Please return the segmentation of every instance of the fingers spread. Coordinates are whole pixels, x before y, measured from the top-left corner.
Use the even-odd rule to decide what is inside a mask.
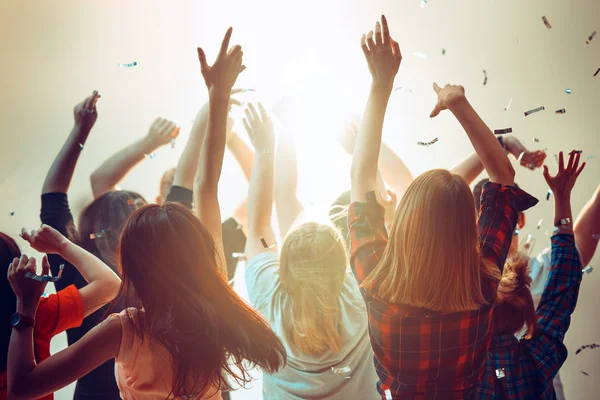
[[[544,165],[543,168],[543,175],[548,185],[550,186],[551,182],[551,178],[552,179],[549,173],[549,170],[547,165]]]
[[[396,40],[391,39],[391,44],[393,53],[396,59],[401,61],[402,59],[402,55],[399,46],[398,42],[394,41]]]
[[[441,108],[440,108],[436,105],[432,112],[431,111],[430,118],[436,117],[441,111]]]
[[[583,162],[579,168],[576,173],[575,177],[576,179],[583,170],[586,165],[586,162]]]
[[[437,84],[437,83],[434,82],[433,84],[433,88],[436,93],[439,93],[441,89]]]
[[[201,71],[204,72],[207,70],[208,70],[208,65],[206,60],[206,56],[204,52],[201,48],[197,47],[198,56],[201,68]]]
[[[564,158],[563,153],[561,150],[559,153],[559,159],[558,168],[559,172],[565,171],[564,170]]]
[[[220,51],[220,55],[225,55],[229,46],[230,39],[232,34],[232,27],[229,27],[224,37],[221,47]]]
[[[377,45],[381,45],[382,43],[382,31],[381,24],[377,21],[375,27],[375,44]]]
[[[383,14],[381,18],[382,28],[383,40],[383,44],[387,45],[390,44],[391,39],[388,25],[386,17]]]

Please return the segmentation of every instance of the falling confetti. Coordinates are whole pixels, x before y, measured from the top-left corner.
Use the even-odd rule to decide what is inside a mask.
[[[418,52],[414,52],[413,55],[420,58],[427,60],[430,58],[426,55],[426,54]]]
[[[514,232],[514,235],[519,235],[520,233],[520,231],[517,227]]]
[[[543,218],[539,220],[537,225],[537,229],[539,230],[543,222]]]
[[[504,111],[508,111],[512,103],[513,99],[511,98],[508,104],[504,109]]]
[[[552,194],[552,190],[550,189],[549,188],[546,196],[546,200],[549,201]]]
[[[484,87],[487,83],[487,81],[488,79],[486,70],[483,70],[484,75],[484,79],[483,83]]]
[[[539,139],[534,137],[533,138],[534,142],[539,143]]]
[[[446,51],[443,47],[442,51],[442,55],[446,55]]]
[[[534,113],[545,110],[545,108],[544,106],[540,106],[540,107],[526,111],[524,114],[526,116],[527,116]]]
[[[57,276],[53,277],[49,275],[42,275],[42,276],[29,272],[25,274],[25,277],[39,282],[56,282],[61,279],[62,274],[64,269],[64,264],[60,264],[59,271]]]
[[[592,266],[588,266],[586,267],[581,271],[586,274],[591,274],[589,273],[593,272],[593,268]]]
[[[499,368],[501,369],[496,369],[495,372],[497,379],[500,379],[505,378],[505,369],[503,368]]]
[[[582,154],[583,152],[583,150],[574,150],[570,152],[569,155],[574,154]]]
[[[543,16],[542,19],[545,25],[548,29],[551,29],[552,27],[549,22],[545,16]]]
[[[262,238],[260,239],[262,244],[265,249],[270,249],[276,247],[277,243],[273,244],[274,245],[269,246],[264,238]]]
[[[139,64],[136,62],[132,62],[130,63],[120,63],[119,62],[118,67],[126,68],[129,68],[137,66]]]
[[[566,111],[563,107],[563,109],[556,110],[555,113],[556,114],[565,114],[566,112]]]
[[[587,372],[583,371],[581,371],[581,373],[587,376],[589,376],[589,374]]]
[[[593,344],[588,344],[580,347],[575,353],[576,355],[580,353],[583,350],[587,348],[593,349],[600,348],[600,344],[592,343]]]
[[[127,205],[144,205],[145,203],[144,199],[140,198],[135,198],[137,199],[129,199],[127,203],[129,204]]]
[[[429,146],[437,142],[438,140],[438,138],[434,138],[432,141],[428,142],[420,142],[422,141],[417,142],[418,145],[423,146]]]
[[[590,35],[586,41],[586,45],[587,44],[589,45],[592,40],[595,36],[597,32],[594,30]]]
[[[15,212],[11,212],[10,215],[10,216],[14,216],[15,214]]]
[[[340,374],[350,373],[351,371],[351,367],[347,366],[339,368],[332,367],[331,369],[333,373]]]
[[[90,235],[90,239],[94,240],[95,239],[104,237],[106,233],[105,230],[101,230],[101,231],[95,233],[91,233]]]
[[[427,0],[421,0],[420,4],[421,8],[424,8],[427,4]]]
[[[594,74],[593,77],[596,77],[600,72],[600,68],[598,68]]]
[[[81,143],[79,143],[80,148],[81,150],[84,149],[84,145]]]
[[[245,259],[245,253],[235,252],[233,254],[232,252],[232,257],[238,259]]]
[[[494,134],[498,135],[512,133],[512,128],[508,128],[504,129],[494,130]]]
[[[154,159],[156,157],[156,153],[153,152],[149,154],[144,154],[145,157],[150,159]]]
[[[566,94],[571,94],[571,89],[570,88],[566,88],[565,91]]]

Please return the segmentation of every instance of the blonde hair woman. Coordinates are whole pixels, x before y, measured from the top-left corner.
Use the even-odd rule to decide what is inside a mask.
[[[428,171],[416,178],[406,191],[395,213],[389,239],[384,224],[384,210],[375,197],[377,168],[384,115],[402,57],[398,43],[391,39],[386,19],[367,35],[363,36],[361,44],[373,79],[369,97],[356,142],[351,171],[352,197],[348,219],[351,247],[351,264],[360,283],[369,316],[369,331],[379,378],[378,391],[389,398],[428,398],[461,399],[474,397],[490,339],[491,314],[501,273],[519,212],[533,205],[538,201],[514,186],[514,170],[496,138],[466,100],[463,87],[447,85],[443,89],[434,84],[438,102],[430,117],[435,117],[442,110],[449,109],[463,126],[491,179],[482,192],[482,204],[478,222],[469,187],[462,178],[445,170]]]
[[[375,387],[377,378],[373,363],[373,353],[369,341],[366,309],[356,281],[348,267],[348,252],[341,234],[332,225],[309,222],[290,229],[303,209],[296,196],[296,172],[295,151],[288,132],[280,137],[277,154],[277,168],[275,173],[273,126],[261,105],[259,113],[250,105],[245,124],[256,151],[248,198],[249,234],[246,247],[246,281],[250,302],[266,319],[284,344],[288,357],[288,364],[277,373],[264,373],[263,394],[265,399],[380,399]],[[274,181],[279,228],[284,239],[279,257],[270,221],[274,194]]]

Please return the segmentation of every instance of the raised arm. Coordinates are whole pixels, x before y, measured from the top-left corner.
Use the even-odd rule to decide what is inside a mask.
[[[297,196],[298,169],[296,151],[294,140],[292,133],[288,130],[284,130],[279,137],[275,159],[275,201],[280,237],[284,238],[302,211],[303,207]]]
[[[221,173],[225,148],[227,119],[231,89],[238,76],[245,68],[242,64],[242,49],[238,44],[228,51],[232,28],[229,28],[224,38],[218,55],[213,66],[208,66],[204,51],[198,47],[198,54],[202,74],[209,92],[209,115],[206,134],[201,152],[194,184],[194,197],[197,213],[201,222],[213,237],[217,252],[217,260],[223,275],[227,277],[227,268],[223,250],[221,218],[218,197],[218,184]]]
[[[49,170],[45,179],[42,190],[42,194],[51,193],[67,193],[77,162],[90,132],[96,122],[98,115],[96,107],[96,103],[100,96],[98,92],[94,90],[93,94],[74,107],[74,125],[70,134],[54,161]]]
[[[226,144],[227,148],[235,158],[248,182],[251,177],[252,166],[254,161],[254,152],[239,136],[232,128],[229,123],[228,125]],[[247,212],[247,199],[245,196],[244,198],[233,211],[232,217],[242,226],[242,229],[246,235],[248,230],[246,228],[248,223]]]
[[[10,336],[7,365],[7,398],[12,399],[27,399],[38,398],[52,393],[85,375],[109,359],[117,356],[121,340],[121,326],[118,318],[109,318],[107,321],[95,327],[79,341],[40,363],[36,365],[34,347],[33,326],[13,330]],[[28,259],[24,256],[20,259],[15,259],[8,269],[8,279],[17,298],[17,312],[28,317],[35,318],[39,300],[45,289],[46,282],[39,282],[26,277],[26,273],[36,273],[34,258]],[[42,271],[44,275],[49,273],[48,263],[44,260]]]
[[[576,242],[580,252],[583,265],[587,266],[594,256],[600,237],[600,184],[596,189],[593,195],[580,212],[574,227],[574,231]]]
[[[382,23],[377,22],[374,34],[371,30],[368,35],[361,38],[361,46],[365,55],[372,77],[371,89],[363,117],[359,128],[354,151],[351,169],[351,197],[353,201],[366,201],[366,193],[377,189],[376,182],[383,124],[386,109],[393,86],[394,79],[398,71],[402,58],[398,44],[390,36],[386,18],[382,16]]]
[[[435,117],[443,110],[448,109],[452,112],[463,127],[489,176],[490,181],[510,186],[514,185],[514,178],[515,172],[502,147],[498,142],[495,136],[475,111],[466,99],[463,86],[447,85],[442,89],[434,82],[433,87],[438,96],[438,101],[430,116]]]
[[[149,131],[147,136],[136,141],[118,152],[109,158],[91,174],[90,179],[94,199],[109,191],[116,190],[118,183],[138,164],[148,155],[152,153],[161,146],[168,144],[179,135],[179,127],[174,123],[162,118],[157,118],[150,127]]]
[[[521,166],[527,167],[532,170],[541,167],[547,155],[544,150],[530,151],[514,136],[506,136],[497,138],[506,151],[520,161]],[[449,171],[460,176],[470,185],[484,169],[477,153],[472,153],[464,160]]]
[[[259,103],[260,115],[251,104],[247,110],[244,124],[255,149],[255,155],[248,195],[248,236],[246,244],[246,259],[250,260],[260,253],[268,251],[276,252],[275,236],[271,226],[271,221],[274,191],[274,135],[273,124],[263,106]]]
[[[24,228],[20,236],[31,244],[32,248],[40,252],[50,254],[57,254],[76,267],[88,284],[79,290],[84,308],[84,316],[88,316],[115,298],[121,285],[121,280],[107,265],[95,256],[68,240],[58,231],[47,225],[42,225],[41,229],[28,233]]]

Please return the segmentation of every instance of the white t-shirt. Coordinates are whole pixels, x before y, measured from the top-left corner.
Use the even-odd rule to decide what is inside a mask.
[[[551,262],[551,248],[546,248],[536,257],[530,259],[528,268],[532,281],[530,289],[536,310],[541,298],[548,278],[552,263]],[[565,400],[563,386],[558,372],[553,381],[557,400]],[[522,336],[523,332],[518,336]]]
[[[266,252],[258,255],[248,262],[246,269],[246,284],[250,302],[266,319],[285,346],[288,357],[287,365],[276,374],[263,373],[263,395],[265,400],[284,399],[380,399],[376,387],[378,379],[374,368],[373,355],[368,333],[368,324],[366,308],[357,283],[350,270],[347,271],[343,287],[339,297],[341,312],[340,328],[344,345],[339,353],[330,351],[318,356],[302,354],[290,347],[284,332],[282,316],[291,311],[291,298],[281,287],[279,276],[279,256],[271,252]],[[336,373],[332,368],[339,369]]]

